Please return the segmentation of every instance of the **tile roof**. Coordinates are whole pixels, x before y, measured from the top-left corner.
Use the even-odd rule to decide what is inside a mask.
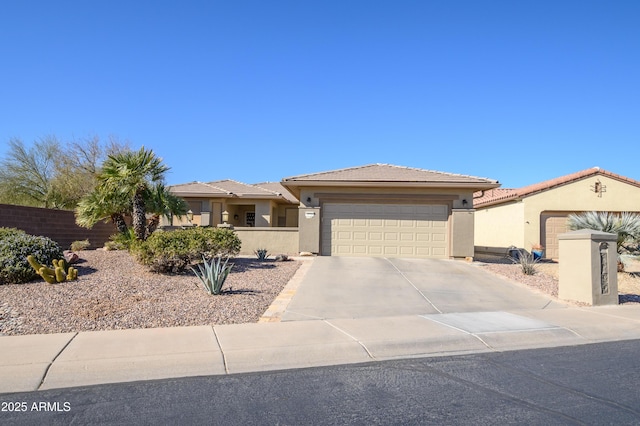
[[[252,185],[260,188],[265,189],[283,197],[288,201],[297,204],[299,203],[299,200],[284,187],[281,183],[277,182],[263,182]]]
[[[296,176],[283,179],[283,183],[293,183],[310,181],[317,182],[388,182],[449,183],[478,184],[498,184],[496,180],[472,176],[414,168],[379,163],[374,164]]]
[[[595,167],[567,175],[515,189],[511,189],[503,188],[487,190],[482,193],[476,193],[477,198],[474,198],[474,207],[481,207],[500,203],[529,196],[544,191],[589,177],[597,175],[606,176],[610,178],[636,186],[640,188],[640,182],[599,168]]]
[[[183,184],[173,185],[169,188],[172,192],[180,196],[208,196],[231,197],[258,198],[283,198],[283,195],[278,195],[276,191],[254,185],[250,185],[232,180],[221,180],[204,183],[202,182],[192,182]]]

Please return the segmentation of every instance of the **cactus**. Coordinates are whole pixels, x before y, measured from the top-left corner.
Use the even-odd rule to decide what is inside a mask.
[[[27,258],[28,263],[33,267],[36,272],[37,272],[44,266],[37,262],[37,261],[33,255],[29,255]]]
[[[65,259],[53,259],[53,268],[42,265],[37,261],[33,255],[28,255],[27,260],[39,276],[40,275],[48,284],[60,283],[60,282],[76,280],[78,275],[77,269],[69,266],[67,270],[67,265]]]
[[[44,267],[43,265],[37,272],[47,283],[52,284],[56,283],[56,280],[55,271],[50,268]]]

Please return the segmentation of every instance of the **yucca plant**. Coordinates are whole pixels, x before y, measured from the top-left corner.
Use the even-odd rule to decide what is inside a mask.
[[[518,256],[509,256],[510,260],[514,263],[519,264],[522,272],[526,275],[532,275],[536,274],[537,270],[537,265],[540,259],[532,254],[527,253],[523,250],[518,250]]]
[[[205,288],[210,295],[217,295],[221,293],[221,289],[233,266],[233,264],[228,264],[230,258],[228,256],[222,263],[222,257],[215,257],[207,261],[203,255],[203,263],[197,265],[197,269],[193,267],[190,267],[194,273],[202,282]]]
[[[568,216],[567,223],[569,230],[589,229],[616,234],[617,241],[618,265],[620,270],[624,270],[624,261],[633,254],[638,254],[638,243],[640,240],[640,213],[623,212],[619,214],[610,212],[598,212],[592,211],[578,214],[572,214]]]
[[[269,256],[268,250],[266,249],[258,249],[254,251],[254,252],[257,257],[258,260],[262,261],[266,260]]]

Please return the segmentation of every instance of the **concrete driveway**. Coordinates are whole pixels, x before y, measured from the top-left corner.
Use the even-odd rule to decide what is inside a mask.
[[[314,319],[359,318],[448,313],[504,311],[559,308],[567,306],[553,299],[495,276],[474,265],[460,261],[431,259],[407,259],[328,257],[317,257],[306,274],[282,317],[282,321],[294,321]]]

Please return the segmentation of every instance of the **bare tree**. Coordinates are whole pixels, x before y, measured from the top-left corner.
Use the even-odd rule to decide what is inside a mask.
[[[86,138],[62,144],[53,136],[37,139],[29,149],[20,139],[14,138],[9,141],[9,151],[0,162],[0,203],[14,204],[63,209],[72,209],[76,207],[81,198],[95,189],[96,178],[100,171],[100,166],[109,155],[129,151],[128,143],[122,143],[112,136],[105,144],[96,136]]]
[[[60,152],[60,142],[54,137],[50,136],[36,140],[31,148],[27,148],[20,139],[14,138],[9,141],[9,150],[7,156],[0,161],[0,197],[8,202],[36,206],[55,207],[55,194],[53,193],[52,182],[56,172],[55,167],[55,160]]]

